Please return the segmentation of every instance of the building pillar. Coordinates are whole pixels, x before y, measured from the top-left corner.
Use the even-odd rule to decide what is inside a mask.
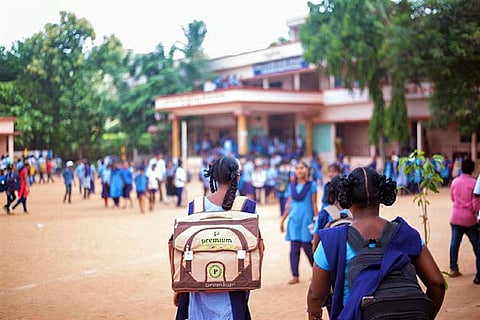
[[[422,151],[423,149],[423,142],[422,127],[422,123],[421,121],[417,121],[417,149],[418,151]]]
[[[305,156],[311,157],[313,154],[313,115],[307,115],[306,119],[305,132]]]
[[[242,112],[237,112],[239,113],[235,113],[235,114],[237,118],[237,133],[238,151],[239,155],[244,156],[248,154],[248,143],[247,118],[247,114]]]
[[[12,134],[10,135],[8,135],[8,148],[7,152],[10,158],[13,162],[14,156],[14,135]]]
[[[329,89],[334,88],[335,88],[335,77],[333,76],[329,76],[329,87],[328,87]]]
[[[299,91],[301,87],[300,86],[300,74],[298,73],[294,73],[293,78],[293,86],[295,91]]]
[[[263,89],[269,89],[269,82],[268,78],[264,78],[262,81],[262,85]]]
[[[179,122],[179,118],[176,114],[172,113],[170,116],[170,118],[172,126],[172,159],[177,161],[180,157],[180,147]]]
[[[329,162],[334,162],[337,158],[337,156],[340,150],[339,149],[339,144],[337,143],[338,141],[336,134],[336,125],[337,124],[333,123],[331,124],[330,125],[330,133],[332,150],[331,155],[331,159],[328,159]]]

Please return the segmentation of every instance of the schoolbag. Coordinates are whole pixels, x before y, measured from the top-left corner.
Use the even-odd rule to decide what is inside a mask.
[[[7,189],[7,182],[6,175],[0,175],[0,193],[6,191]]]
[[[276,181],[275,187],[277,191],[282,193],[286,191],[288,184],[289,186],[290,180],[290,173],[286,171],[280,171],[277,176]]]
[[[6,176],[7,182],[7,190],[10,191],[18,191],[20,188],[20,179],[17,173],[13,172],[9,172]]]
[[[177,292],[204,291],[229,291],[258,289],[261,285],[261,276],[264,246],[259,227],[259,214],[241,211],[247,200],[247,197],[236,197],[231,210],[219,212],[205,212],[205,197],[196,197],[193,202],[194,214],[176,219],[172,236],[169,241],[169,252],[173,290]]]
[[[391,271],[378,286],[373,295],[362,297],[361,307],[362,320],[393,319],[406,319],[426,320],[434,319],[434,304],[426,295],[422,290],[418,283],[415,268],[411,262],[407,262],[400,269]],[[356,251],[356,255],[351,259],[347,276],[350,289],[355,285],[355,279],[362,271],[371,268],[377,268],[382,262],[386,246],[399,224],[395,222],[387,222],[380,237],[376,239],[365,240],[359,232],[359,231],[352,227],[348,227],[347,236],[347,240],[352,249]]]

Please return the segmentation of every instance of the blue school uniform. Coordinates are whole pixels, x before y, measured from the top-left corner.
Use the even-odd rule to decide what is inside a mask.
[[[313,221],[314,211],[312,204],[312,195],[317,192],[317,185],[315,181],[310,181],[310,186],[305,196],[302,200],[291,199],[286,231],[286,241],[291,241],[312,242],[313,237],[308,227]],[[287,188],[290,197],[292,194],[291,192],[292,184],[295,189],[298,195],[301,191],[305,184],[293,184],[293,183]]]

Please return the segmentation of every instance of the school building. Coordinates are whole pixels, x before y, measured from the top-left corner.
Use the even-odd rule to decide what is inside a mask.
[[[219,75],[223,82],[205,84],[204,91],[154,97],[154,109],[159,112],[167,112],[172,126],[171,149],[173,158],[179,158],[184,152],[182,145],[186,144],[188,156],[192,155],[195,143],[207,135],[214,139],[229,136],[237,143],[239,155],[248,155],[250,139],[255,136],[275,136],[281,139],[300,136],[304,139],[306,156],[318,153],[323,161],[333,161],[338,153],[348,156],[357,164],[364,164],[379,153],[368,143],[367,128],[374,108],[367,91],[356,89],[350,91],[343,87],[341,80],[318,72],[313,66],[306,63],[302,56],[303,51],[299,38],[299,30],[306,17],[301,17],[287,21],[290,31],[290,43],[209,60],[209,69]],[[463,154],[477,155],[478,143],[475,137],[461,137],[456,124],[452,124],[445,130],[433,130],[426,128],[425,121],[432,117],[428,106],[431,89],[428,83],[424,83],[419,87],[411,84],[406,87],[406,99],[410,132],[409,152],[416,148],[430,154],[443,154],[451,158]],[[385,85],[382,90],[388,107],[391,99],[391,86]],[[387,156],[399,146],[387,143],[386,152]],[[186,137],[187,142],[182,144],[182,137]],[[182,127],[188,134],[182,135]]]
[[[14,124],[16,119],[15,117],[0,117],[0,156],[8,155],[10,159],[14,159],[14,136],[20,134],[19,132],[15,132],[14,128]]]

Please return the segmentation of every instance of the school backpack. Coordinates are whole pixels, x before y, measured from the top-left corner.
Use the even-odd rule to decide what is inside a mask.
[[[258,289],[261,285],[261,276],[264,245],[260,234],[258,214],[241,211],[248,198],[243,197],[236,197],[231,210],[219,212],[205,212],[205,197],[196,197],[193,202],[194,214],[176,219],[172,236],[169,241],[169,252],[173,290],[177,292],[204,291],[229,291]]]
[[[20,178],[18,174],[15,172],[11,171],[7,173],[6,178],[7,187],[7,191],[11,192],[14,191],[18,191],[20,188]]]
[[[415,268],[411,262],[407,262],[401,269],[391,271],[379,284],[373,295],[363,296],[360,307],[363,320],[392,319],[404,319],[427,320],[434,319],[434,307],[433,303],[422,290],[418,283]],[[387,222],[380,238],[376,239],[365,240],[359,232],[354,227],[348,227],[347,236],[347,241],[355,252],[356,250],[356,255],[351,259],[348,274],[349,289],[356,285],[362,284],[355,284],[356,277],[364,270],[372,268],[377,268],[381,265],[386,246],[399,224],[398,222],[392,222]]]
[[[285,192],[290,182],[290,173],[287,171],[280,171],[277,176],[276,181],[275,187],[277,191],[281,193]]]
[[[7,182],[6,175],[0,175],[0,193],[6,191],[7,189]]]

